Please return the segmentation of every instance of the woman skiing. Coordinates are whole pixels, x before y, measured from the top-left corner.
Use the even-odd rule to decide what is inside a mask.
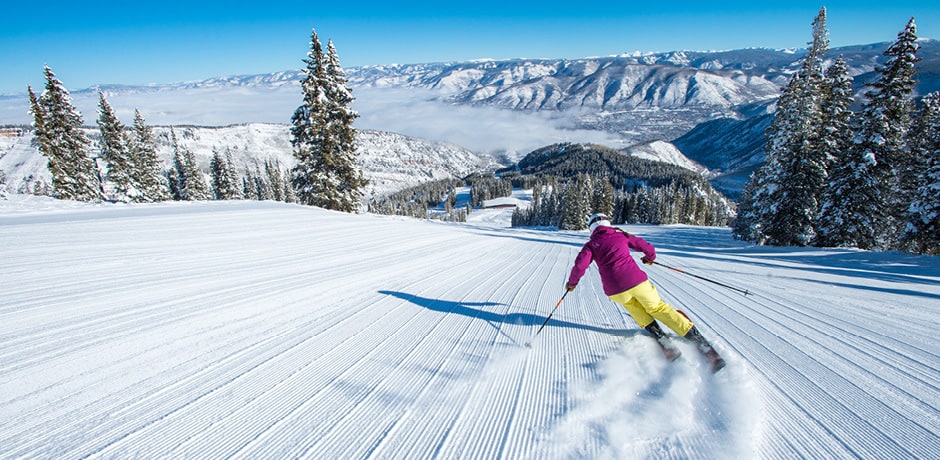
[[[568,293],[573,290],[593,260],[597,264],[605,294],[613,301],[623,306],[640,327],[648,331],[659,343],[668,359],[673,360],[679,357],[679,351],[671,345],[657,321],[661,322],[678,334],[694,342],[710,364],[713,373],[724,367],[724,361],[684,314],[679,312],[662,300],[646,274],[638,267],[630,253],[630,248],[644,253],[642,263],[652,264],[656,257],[655,248],[643,239],[611,226],[609,218],[603,214],[594,214],[589,219],[590,237],[577,256],[566,285]]]

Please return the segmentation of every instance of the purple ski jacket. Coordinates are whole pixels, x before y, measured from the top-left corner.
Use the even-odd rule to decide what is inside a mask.
[[[638,266],[630,254],[630,248],[643,252],[646,261],[653,261],[656,256],[654,246],[637,236],[626,234],[618,229],[610,226],[600,226],[594,231],[577,256],[569,276],[568,284],[574,286],[579,282],[592,261],[597,263],[605,294],[611,296],[628,290],[647,280],[648,276]]]

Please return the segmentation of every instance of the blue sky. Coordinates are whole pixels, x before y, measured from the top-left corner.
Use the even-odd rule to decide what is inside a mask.
[[[97,84],[143,84],[199,80],[216,76],[263,73],[300,68],[309,46],[310,30],[315,28],[323,41],[333,39],[344,67],[378,64],[435,62],[484,58],[574,58],[640,51],[706,50],[754,47],[785,48],[804,47],[811,37],[810,24],[821,6],[826,6],[832,47],[894,40],[911,15],[916,18],[919,37],[940,39],[940,1],[913,1],[764,2],[608,1],[523,2],[504,0],[405,2],[361,0],[345,7],[343,2],[295,1],[209,2],[169,0],[158,2],[97,1],[93,2],[41,2],[41,8],[24,1],[11,2],[0,15],[0,93],[23,93],[28,83],[37,89],[43,86],[42,67],[48,64],[69,89],[81,89]]]

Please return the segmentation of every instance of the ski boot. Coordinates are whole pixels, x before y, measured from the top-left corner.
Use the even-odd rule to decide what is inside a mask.
[[[655,320],[647,326],[645,328],[656,340],[663,352],[667,360],[671,362],[677,359],[681,356],[681,353],[669,339],[665,334],[656,321]]]
[[[695,343],[700,352],[702,353],[706,360],[712,373],[716,373],[724,367],[726,363],[718,354],[710,344],[700,333],[694,325],[684,337]]]

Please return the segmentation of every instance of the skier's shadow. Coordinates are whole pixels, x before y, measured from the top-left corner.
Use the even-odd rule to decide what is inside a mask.
[[[428,298],[396,291],[380,290],[379,294],[389,295],[401,299],[430,310],[444,313],[461,315],[485,321],[504,334],[499,325],[503,324],[521,326],[540,326],[545,320],[545,316],[526,313],[500,313],[493,311],[488,311],[486,307],[504,306],[505,304],[494,302],[462,302]],[[629,330],[606,328],[587,325],[557,319],[554,317],[546,323],[546,327],[558,327],[578,329],[618,336],[633,336],[636,331]],[[517,341],[509,337],[513,342]]]

